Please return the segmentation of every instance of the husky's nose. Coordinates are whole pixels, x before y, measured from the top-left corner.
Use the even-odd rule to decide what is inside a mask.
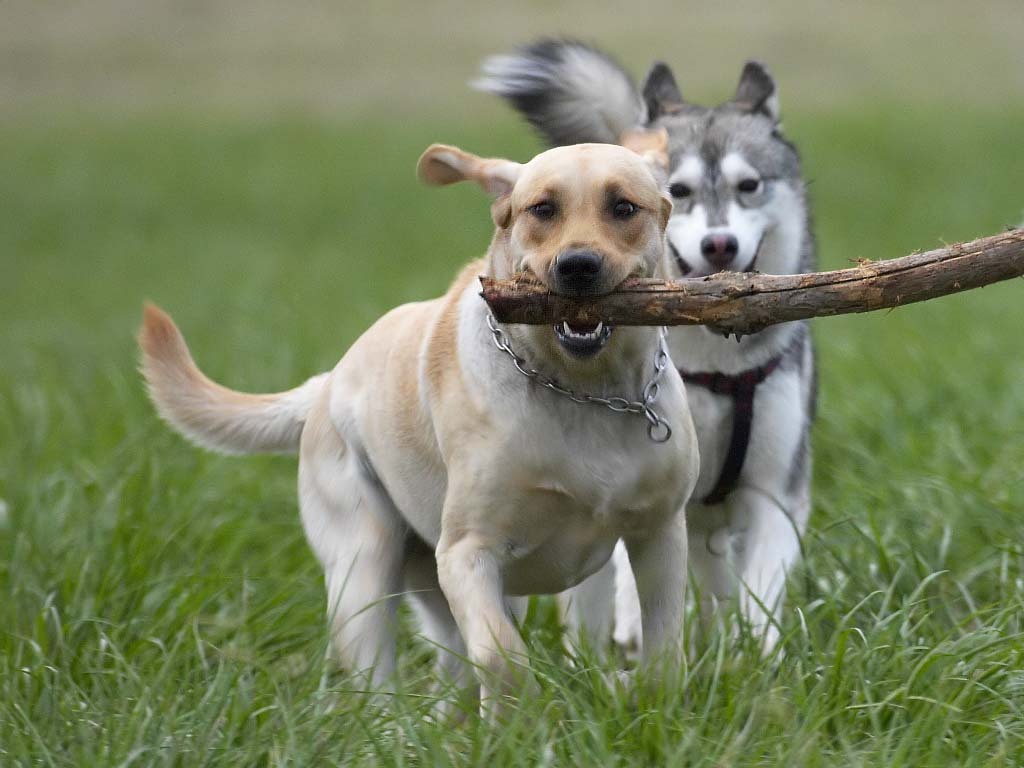
[[[738,242],[736,237],[730,234],[716,233],[705,235],[701,242],[701,252],[711,265],[719,269],[725,269],[735,258],[738,252]]]
[[[555,285],[557,292],[568,295],[586,295],[594,293],[598,286],[603,266],[603,258],[596,252],[586,249],[571,249],[561,254],[556,261],[554,269]]]

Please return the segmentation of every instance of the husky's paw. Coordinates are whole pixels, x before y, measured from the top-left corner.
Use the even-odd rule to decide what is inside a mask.
[[[616,578],[615,593],[615,617],[613,639],[627,660],[634,661],[639,660],[642,650],[642,627],[640,606],[632,571],[624,545],[620,541],[614,552]]]

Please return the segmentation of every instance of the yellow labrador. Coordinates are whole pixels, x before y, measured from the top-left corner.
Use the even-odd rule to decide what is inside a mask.
[[[508,596],[559,592],[579,583],[606,563],[619,537],[625,541],[640,593],[645,654],[680,654],[687,551],[683,510],[698,473],[698,453],[683,383],[666,356],[659,328],[497,326],[479,295],[478,276],[530,273],[558,293],[585,296],[610,292],[629,276],[652,276],[662,271],[665,226],[672,207],[648,165],[665,147],[640,146],[647,159],[624,147],[597,144],[550,149],[525,164],[477,157],[453,147],[434,144],[420,158],[418,176],[432,186],[472,179],[491,195],[495,233],[486,257],[466,266],[443,297],[394,308],[362,335],[334,368],[285,393],[263,395],[238,394],[211,381],[198,370],[170,316],[148,305],[140,335],[144,374],[158,411],[175,429],[202,446],[226,452],[299,451],[300,513],[309,542],[325,569],[333,652],[346,669],[365,672],[373,686],[385,686],[394,670],[396,599],[403,592],[412,600],[426,636],[440,647],[439,670],[448,681],[467,687],[466,657],[477,667],[484,698],[509,690],[520,680],[524,643],[509,612]],[[546,380],[580,395],[633,400],[632,414],[576,401],[543,385]]]

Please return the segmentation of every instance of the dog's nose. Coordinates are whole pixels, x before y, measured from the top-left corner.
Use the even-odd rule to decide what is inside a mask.
[[[583,295],[593,292],[598,284],[603,264],[603,258],[592,250],[574,249],[561,254],[556,262],[554,271],[556,287],[560,293]]]
[[[738,242],[736,237],[730,234],[716,233],[705,235],[701,242],[701,252],[711,265],[719,269],[725,269],[735,258],[738,252]]]

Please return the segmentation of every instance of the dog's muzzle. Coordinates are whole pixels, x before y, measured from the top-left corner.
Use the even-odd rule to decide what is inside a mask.
[[[555,291],[561,295],[578,297],[595,295],[601,292],[604,257],[594,251],[587,249],[572,249],[561,254],[556,260],[553,270],[553,280]]]
[[[603,257],[591,249],[578,248],[568,250],[559,256],[552,269],[553,287],[556,293],[567,296],[582,297],[599,295],[604,292]],[[605,346],[613,331],[611,326],[602,322],[590,324],[573,324],[562,322],[554,327],[556,337],[564,349],[574,356],[584,358],[595,355]]]

